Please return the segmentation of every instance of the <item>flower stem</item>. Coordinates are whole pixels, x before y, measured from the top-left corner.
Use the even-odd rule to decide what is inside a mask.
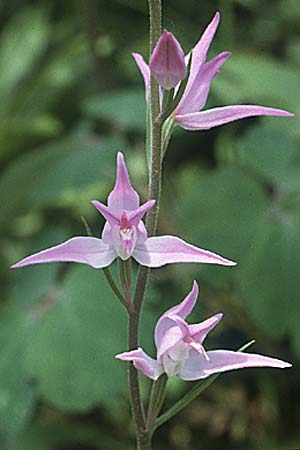
[[[166,392],[166,388],[168,380],[167,374],[162,374],[157,381],[153,381],[148,410],[147,416],[146,429],[151,432],[156,419],[160,411],[164,401]]]
[[[156,119],[159,115],[160,111],[159,88],[157,83],[151,76],[150,96],[149,100],[150,104],[150,120],[148,126],[151,128],[147,130],[147,142],[151,144],[149,180],[149,199],[155,199],[157,204],[147,213],[146,225],[149,235],[154,235],[156,231],[161,185],[162,123],[156,123]],[[137,443],[138,450],[151,450],[151,433],[145,429],[145,417],[141,398],[138,373],[132,364],[129,365],[129,380],[133,415],[136,427]],[[129,349],[136,349],[139,345],[139,327],[141,311],[147,285],[149,274],[149,269],[141,266],[138,271],[134,299],[133,297],[134,311],[129,316]],[[150,32],[150,52],[152,52],[161,33],[161,23],[162,11],[161,0],[149,0]]]

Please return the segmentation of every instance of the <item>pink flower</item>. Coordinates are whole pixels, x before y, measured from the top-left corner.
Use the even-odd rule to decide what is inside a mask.
[[[146,229],[142,219],[145,213],[154,206],[155,201],[151,200],[140,206],[139,196],[131,185],[124,159],[122,153],[118,153],[117,160],[117,173],[115,185],[108,198],[108,207],[95,199],[92,203],[106,220],[101,239],[93,237],[74,237],[63,243],[27,257],[12,266],[12,268],[16,268],[34,264],[53,262],[75,262],[89,265],[95,268],[107,267],[118,257],[125,261],[132,256],[139,264],[149,267],[159,267],[169,263],[184,262],[207,263],[233,266],[235,263],[209,251],[201,249],[189,244],[177,237],[173,236],[148,237]]]
[[[202,322],[189,325],[185,320],[194,308],[198,294],[198,284],[194,282],[192,290],[181,303],[165,312],[157,322],[155,330],[155,342],[157,350],[157,359],[150,358],[141,348],[117,355],[116,358],[126,361],[132,361],[136,368],[141,371],[148,377],[155,380],[164,372],[169,376],[177,376],[186,381],[191,381],[205,378],[213,374],[248,367],[268,367],[283,368],[292,367],[289,363],[262,355],[223,350],[206,351],[203,344],[208,333],[219,323],[223,315],[219,313]]]
[[[217,12],[200,39],[189,55],[186,56],[186,63],[191,56],[191,65],[189,77],[182,97],[178,105],[171,115],[177,125],[189,130],[205,130],[247,117],[264,115],[269,116],[293,116],[295,115],[284,110],[267,107],[254,105],[236,105],[214,108],[202,111],[206,103],[212,81],[220,72],[221,67],[231,54],[230,52],[223,52],[206,63],[207,53],[218,26],[220,19],[220,14]],[[150,70],[148,66],[141,55],[133,52],[133,56],[143,76],[145,84],[146,98],[147,100],[150,84]]]
[[[179,43],[173,35],[165,29],[157,43],[150,59],[149,65],[151,73],[155,76],[160,86],[168,90],[174,87],[182,80],[186,77],[187,72],[184,54],[182,49]]]

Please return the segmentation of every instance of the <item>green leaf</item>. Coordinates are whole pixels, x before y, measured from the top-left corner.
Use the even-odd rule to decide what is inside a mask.
[[[274,217],[266,215],[258,227],[254,242],[240,267],[238,278],[239,289],[244,303],[253,318],[262,330],[276,339],[288,334],[298,343],[300,336],[298,319],[300,312],[299,302],[295,301],[299,297],[300,285],[300,279],[298,275],[298,270],[300,266],[300,233],[298,212],[294,213],[284,213]]]
[[[13,90],[17,88],[18,83],[31,71],[45,50],[49,38],[50,30],[50,26],[45,9],[28,7],[17,14],[4,30],[1,37],[0,54],[0,63],[1,67],[0,78],[0,113],[7,110],[9,96],[11,95]]]
[[[65,279],[56,306],[39,320],[34,335],[27,352],[27,363],[28,369],[38,384],[38,390],[42,397],[59,408],[70,411],[86,411],[101,403],[111,409],[126,388],[124,366],[113,357],[126,349],[126,317],[122,307],[118,304],[106,283],[101,272],[87,267],[78,266],[72,268],[68,273]]]
[[[300,189],[300,185],[299,181],[300,177],[300,156],[299,147],[290,134],[287,134],[285,128],[278,125],[268,123],[251,128],[241,139],[239,145],[239,153],[240,163],[255,176],[261,177],[262,181],[266,181],[278,190],[283,191],[298,187],[298,192]],[[295,174],[298,179],[297,185],[289,178]]]
[[[28,423],[33,413],[35,404],[35,400],[32,387],[29,382],[29,378],[25,368],[24,354],[31,331],[32,323],[29,313],[20,317],[18,310],[13,307],[1,308],[1,319],[0,342],[1,349],[0,358],[0,435],[3,434],[8,439],[21,432]]]
[[[71,205],[78,208],[80,200],[84,199],[84,205],[88,205],[88,201],[95,195],[110,186],[114,178],[115,162],[115,156],[118,149],[125,147],[124,143],[118,139],[104,139],[97,141],[90,133],[85,133],[68,137],[43,146],[14,160],[4,173],[0,181],[0,223],[5,223],[12,218],[25,212],[32,208],[38,208],[56,205]]]
[[[89,99],[83,103],[83,107],[86,114],[92,118],[104,120],[111,122],[115,127],[127,130],[145,130],[146,110],[144,97],[144,93],[141,89],[130,88],[125,90],[116,91]]]
[[[240,264],[245,254],[253,243],[253,238],[256,232],[258,224],[267,204],[267,198],[259,184],[249,176],[245,175],[242,171],[234,167],[226,167],[210,173],[191,173],[187,172],[181,180],[178,208],[178,217],[181,229],[180,235],[184,236],[186,240],[198,246],[218,253]],[[212,283],[222,283],[235,274],[236,268],[228,268],[212,266],[201,266],[202,276]]]

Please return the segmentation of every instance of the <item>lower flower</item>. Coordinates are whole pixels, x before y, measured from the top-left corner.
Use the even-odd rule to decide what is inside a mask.
[[[290,363],[277,359],[257,354],[246,353],[227,350],[214,350],[206,352],[203,342],[207,335],[219,322],[224,315],[219,313],[202,322],[195,324],[188,324],[185,320],[195,306],[198,294],[198,284],[194,282],[192,290],[181,303],[165,312],[158,321],[155,330],[155,342],[157,349],[157,359],[150,358],[141,348],[117,355],[116,358],[125,361],[131,361],[137,369],[141,371],[149,378],[156,380],[165,372],[169,377],[177,376],[186,381],[191,381],[205,378],[213,374],[248,367],[263,367],[286,368],[291,367]]]

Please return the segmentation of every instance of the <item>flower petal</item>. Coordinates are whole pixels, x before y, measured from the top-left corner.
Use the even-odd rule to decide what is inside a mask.
[[[205,62],[208,51],[217,29],[219,24],[220,18],[220,13],[217,11],[212,20],[205,30],[200,39],[193,49],[192,52],[192,59],[189,79],[187,85],[186,89],[189,89],[195,78],[198,72],[201,65]]]
[[[136,209],[139,205],[139,196],[132,186],[130,180],[124,158],[123,154],[120,152],[118,152],[117,159],[117,169],[115,186],[108,197],[107,205],[115,212],[120,212],[123,210],[132,210]]]
[[[110,207],[108,207],[101,202],[100,202],[96,200],[90,201],[103,216],[111,226],[118,225],[120,224],[120,215],[112,210]]]
[[[219,323],[223,316],[223,314],[222,313],[218,313],[208,319],[197,324],[194,324],[188,325],[189,330],[189,334],[192,339],[202,344],[208,333]]]
[[[114,250],[100,239],[92,237],[75,237],[59,245],[47,249],[25,258],[10,267],[13,268],[17,268],[29,265],[53,262],[75,262],[85,264],[97,268],[107,267],[117,256]]]
[[[156,360],[150,357],[140,348],[136,350],[122,353],[115,356],[118,359],[125,361],[131,361],[137,369],[141,371],[148,377],[156,381],[163,372],[163,369],[161,364]]]
[[[205,130],[225,124],[230,122],[249,117],[265,115],[266,116],[284,116],[289,117],[295,115],[284,110],[254,105],[234,105],[232,106],[228,106],[215,108],[204,111],[181,115],[176,115],[176,120],[180,126],[188,130]]]
[[[201,249],[189,244],[177,237],[171,236],[161,236],[159,237],[152,237],[147,239],[144,244],[138,244],[133,252],[133,256],[139,264],[149,267],[160,267],[166,264],[183,262],[216,264],[232,266],[237,264],[209,251]]]
[[[213,374],[248,367],[263,367],[286,368],[291,367],[291,364],[284,361],[257,354],[244,353],[225,350],[220,350],[208,351],[207,353],[209,360],[194,350],[192,350],[179,375],[183,380],[190,381],[205,378]]]
[[[164,353],[173,347],[181,341],[182,341],[185,336],[188,332],[188,327],[186,323],[179,316],[176,321],[176,316],[174,316],[173,326],[171,326],[162,333],[160,338],[157,341],[157,358],[159,361]],[[164,320],[165,323],[168,322],[172,323],[172,319],[173,318],[169,317]],[[177,323],[181,321],[180,325]]]
[[[132,53],[132,55],[143,77],[145,86],[145,92],[146,100],[147,102],[148,95],[150,88],[150,69],[147,63],[146,63],[141,55],[137,53]]]
[[[175,111],[175,115],[184,115],[182,114],[197,112],[203,108],[206,102],[209,93],[212,80],[214,79],[219,72],[219,70],[223,63],[228,59],[231,54],[230,52],[223,52],[217,56],[207,63],[202,65],[199,70],[194,79],[193,83],[186,87],[186,88],[178,106]]]
[[[127,214],[128,220],[131,226],[132,225],[137,226],[142,218],[143,218],[144,214],[154,206],[155,202],[155,200],[150,200],[148,201],[136,209],[132,211]]]
[[[184,319],[188,316],[194,307],[197,300],[199,290],[198,285],[195,280],[192,289],[189,293],[180,304],[175,306],[168,310],[161,316],[156,325],[155,330],[155,342],[158,352],[161,353],[161,349],[163,345],[164,336],[168,331],[171,327],[174,327],[175,322],[174,318],[178,317]]]

